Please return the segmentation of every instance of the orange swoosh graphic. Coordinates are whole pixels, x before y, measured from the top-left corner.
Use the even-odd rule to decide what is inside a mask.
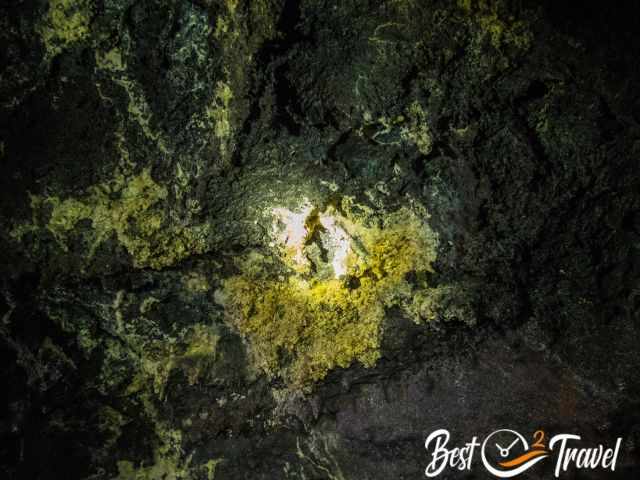
[[[532,450],[512,460],[504,462],[500,462],[499,465],[505,468],[515,467],[525,462],[529,459],[537,457],[541,455],[545,455],[549,453],[544,450]]]

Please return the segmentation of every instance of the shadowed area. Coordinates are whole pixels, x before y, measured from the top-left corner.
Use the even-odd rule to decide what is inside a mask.
[[[503,0],[418,1],[256,0],[45,0],[37,2],[7,1],[0,6],[0,349],[2,384],[0,426],[0,476],[9,479],[200,479],[422,479],[430,457],[423,444],[430,432],[445,427],[459,446],[502,428],[518,430],[530,441],[535,431],[581,434],[583,446],[622,444],[615,472],[570,469],[565,478],[632,478],[640,469],[640,286],[640,119],[638,9],[634,2],[568,4]],[[521,478],[551,478],[556,460],[542,459]],[[469,471],[448,470],[438,478],[486,478],[478,457]]]

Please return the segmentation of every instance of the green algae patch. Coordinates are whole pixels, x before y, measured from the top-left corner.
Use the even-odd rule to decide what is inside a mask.
[[[118,475],[112,480],[176,480],[194,478],[191,474],[191,458],[190,456],[183,460],[178,452],[180,443],[182,439],[182,434],[177,430],[172,431],[167,431],[170,436],[173,437],[170,443],[163,444],[155,449],[153,461],[150,465],[142,464],[136,466],[131,460],[121,460],[116,463],[118,470]],[[165,432],[161,431],[156,431],[162,439]]]
[[[182,282],[186,290],[194,294],[203,293],[209,291],[211,287],[207,278],[204,274],[197,272],[192,272],[182,277]]]
[[[232,135],[231,116],[231,102],[233,98],[233,94],[231,89],[227,83],[219,81],[216,86],[214,96],[214,100],[211,105],[207,108],[206,114],[210,119],[214,128],[214,134],[220,144],[220,152],[223,158],[226,158],[229,146],[228,144]]]
[[[458,0],[458,6],[467,15],[479,26],[481,38],[488,38],[492,46],[498,50],[502,50],[505,47],[513,47],[522,50],[526,50],[530,47],[532,40],[532,36],[525,22],[518,20],[513,16],[504,13],[505,8],[505,3],[501,0]]]
[[[140,397],[144,406],[145,413],[152,422],[157,439],[157,443],[153,453],[153,461],[148,464],[142,462],[137,465],[129,459],[117,460],[118,475],[112,480],[174,480],[194,478],[192,474],[191,455],[183,459],[182,448],[182,431],[167,427],[160,416],[153,402],[146,391]]]
[[[355,361],[370,368],[378,360],[383,332],[382,327],[386,308],[399,307],[412,316],[412,298],[414,287],[406,278],[410,272],[429,272],[436,257],[437,238],[424,221],[407,209],[389,214],[381,226],[366,226],[354,219],[329,209],[321,214],[310,212],[304,223],[307,232],[302,239],[303,248],[292,257],[290,250],[294,245],[285,244],[275,257],[254,252],[238,263],[240,273],[225,280],[222,296],[229,320],[249,342],[251,352],[258,367],[271,376],[281,376],[293,387],[307,388],[336,367],[347,367]],[[336,237],[349,244],[343,250],[331,237],[332,227],[342,232]],[[301,261],[299,253],[306,258],[308,269],[296,268]],[[346,259],[335,252],[346,251]],[[314,255],[314,250],[321,250],[320,255]],[[291,231],[284,240],[292,238]],[[331,270],[333,275],[322,274]],[[313,220],[315,214],[321,220]]]
[[[96,50],[94,55],[95,55],[96,66],[100,69],[110,72],[122,72],[126,70],[126,65],[124,61],[122,53],[120,49],[115,47],[107,51]]]
[[[91,186],[85,195],[77,198],[42,197],[32,196],[32,208],[39,211],[51,210],[46,228],[52,235],[63,252],[70,252],[70,235],[82,231],[89,246],[87,252],[76,252],[90,260],[103,242],[114,235],[131,256],[135,267],[160,269],[174,264],[191,255],[201,253],[206,249],[209,228],[207,224],[190,226],[176,225],[169,222],[165,207],[168,195],[167,189],[153,180],[148,169],[144,169],[139,174],[131,176],[120,174],[110,181]],[[17,239],[34,228],[15,227],[12,236]],[[81,227],[85,220],[90,222],[90,228]]]
[[[127,388],[127,393],[133,393],[141,391],[150,391],[160,398],[164,396],[165,388],[170,375],[175,369],[183,372],[189,385],[193,385],[206,376],[213,366],[218,358],[217,344],[220,338],[216,330],[212,327],[200,324],[196,324],[185,333],[182,342],[171,342],[164,340],[152,342],[139,351],[138,360],[138,372]],[[135,349],[135,338],[132,338],[131,347]]]
[[[117,462],[118,474],[114,480],[156,480],[160,479],[171,480],[176,480],[181,478],[185,478],[186,471],[178,466],[175,462],[169,459],[164,459],[160,458],[153,465],[147,466],[140,466],[137,469],[131,461],[125,460]]]
[[[214,480],[215,478],[215,473],[217,466],[224,460],[222,459],[212,459],[207,462],[207,463],[203,465],[204,469],[206,470],[207,480]]]
[[[113,335],[101,340],[102,350],[102,368],[95,385],[101,391],[117,391],[120,399],[127,399],[125,405],[134,406],[135,413],[130,419],[110,409],[99,412],[99,419],[102,433],[112,440],[117,438],[123,425],[130,422],[140,422],[153,431],[147,440],[152,449],[142,462],[138,457],[125,454],[118,458],[116,479],[122,480],[208,478],[208,470],[215,471],[215,465],[207,463],[193,463],[190,454],[184,451],[183,431],[164,413],[162,405],[168,401],[167,394],[169,388],[181,388],[198,384],[205,385],[216,382],[223,353],[219,347],[221,332],[218,326],[207,321],[185,325],[178,322],[172,326],[170,333],[158,327],[158,322],[150,318],[161,313],[163,297],[159,298],[152,295],[141,296],[124,290],[118,290],[112,302],[101,303],[101,313],[109,319],[108,326]],[[132,410],[123,410],[130,415]]]
[[[213,460],[201,465],[192,465],[190,456],[184,457],[182,447],[182,432],[167,425],[158,412],[155,401],[164,397],[164,390],[170,373],[177,369],[184,373],[190,385],[193,385],[210,370],[218,357],[217,346],[219,336],[215,328],[201,324],[194,324],[183,336],[183,342],[157,341],[140,351],[137,374],[132,380],[126,391],[126,395],[134,395],[141,400],[145,414],[153,426],[157,438],[152,461],[148,464],[141,463],[137,465],[125,458],[117,462],[118,474],[114,480],[142,480],[199,478],[200,472],[212,480],[217,466],[221,459]]]
[[[175,480],[195,478],[205,478],[208,480],[215,480],[215,474],[217,466],[224,460],[220,459],[213,459],[199,466],[191,466],[189,462],[181,463],[172,458],[157,458],[153,465],[135,467],[133,462],[126,460],[117,462],[118,474],[113,480]]]
[[[122,413],[107,405],[105,405],[98,411],[97,416],[98,430],[104,437],[104,448],[110,448],[115,445],[117,441],[122,435],[122,427],[127,424],[128,420]]]
[[[427,156],[432,150],[433,138],[427,122],[427,117],[426,113],[422,107],[418,102],[414,102],[409,106],[408,113],[408,126],[401,130],[401,135],[408,140],[412,141],[416,146],[420,153]]]
[[[111,480],[175,480],[193,478],[192,472],[191,455],[184,457],[181,446],[183,434],[180,430],[169,428],[161,418],[149,392],[145,391],[139,394],[138,398],[141,400],[145,414],[153,426],[155,435],[155,446],[153,452],[153,458],[151,462],[134,462],[128,459],[122,459],[116,462],[118,474]]]
[[[93,5],[90,0],[50,0],[47,14],[40,26],[39,29],[45,48],[45,55],[49,60],[70,46],[84,40],[88,37]]]

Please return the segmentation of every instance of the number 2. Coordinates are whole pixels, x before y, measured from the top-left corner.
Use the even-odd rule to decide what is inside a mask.
[[[540,448],[544,449],[545,447],[544,443],[543,443],[545,436],[544,431],[542,430],[538,430],[533,434],[534,443],[532,444],[532,448]]]

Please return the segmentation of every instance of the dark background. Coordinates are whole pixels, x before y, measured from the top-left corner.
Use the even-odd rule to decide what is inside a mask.
[[[640,69],[639,10],[636,2],[543,2],[333,1],[307,0],[213,1],[95,0],[64,7],[85,15],[85,33],[48,51],[42,33],[50,7],[45,0],[0,2],[0,169],[1,354],[0,476],[9,479],[127,478],[117,461],[128,460],[153,478],[208,478],[207,461],[219,459],[214,478],[420,479],[429,460],[422,444],[431,430],[446,427],[457,444],[509,427],[529,436],[536,430],[582,434],[584,446],[614,445],[617,437],[625,439],[615,472],[569,471],[561,479],[634,478],[640,471],[640,209]],[[381,360],[370,370],[359,366],[334,370],[309,393],[282,390],[282,382],[251,373],[242,339],[225,321],[212,293],[229,272],[227,259],[260,241],[247,207],[275,177],[290,185],[307,178],[335,181],[343,192],[366,204],[365,191],[382,181],[389,187],[381,207],[397,209],[410,195],[425,204],[442,243],[430,285],[447,287],[435,322],[417,325],[392,309],[387,314]],[[46,227],[49,211],[33,207],[30,195],[76,199],[114,174],[126,151],[136,173],[145,167],[169,192],[164,214],[182,226],[209,225],[213,232],[201,246],[160,268],[138,266],[112,233],[89,258],[91,222],[77,224],[64,250]],[[171,368],[160,392],[150,384],[133,391],[128,387],[146,358],[158,359],[153,342],[180,340],[179,329],[211,321],[219,336],[218,354],[195,384],[179,368]],[[408,121],[431,132],[429,149],[405,141],[401,125],[385,125],[417,103],[427,114]],[[103,69],[96,59],[113,49],[122,52],[123,70]],[[184,278],[194,272],[207,278],[212,288],[205,292],[186,290]],[[207,105],[221,106],[231,134],[213,135],[219,117],[207,114]],[[521,478],[551,478],[554,460],[536,466]],[[439,478],[488,478],[477,459],[470,475],[448,472]],[[143,300],[149,296],[159,299],[142,325],[138,319]],[[227,107],[217,96],[219,81],[229,86],[234,95]],[[131,111],[144,103],[147,126]],[[21,224],[35,227],[17,238],[13,233]],[[187,174],[176,178],[176,164]]]

